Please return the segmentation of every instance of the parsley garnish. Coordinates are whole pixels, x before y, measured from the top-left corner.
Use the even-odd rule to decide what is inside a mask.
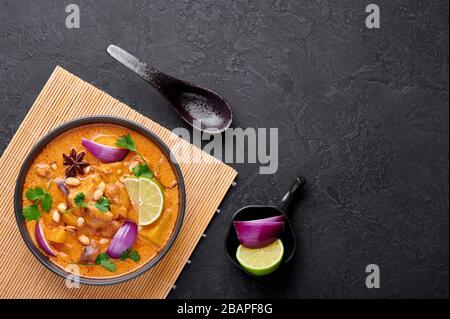
[[[45,193],[45,192],[42,188],[38,187],[34,188],[34,189],[32,188],[27,190],[26,195],[26,196],[29,200],[34,201],[40,200]]]
[[[108,255],[104,252],[100,254],[99,254],[96,259],[96,264],[103,266],[106,269],[112,272],[115,272],[116,270],[116,266],[110,259]]]
[[[140,260],[140,256],[136,250],[132,251],[129,249],[128,249],[124,251],[121,256],[121,260],[126,260],[128,258],[134,261],[135,262],[139,262]]]
[[[134,152],[145,162],[147,162],[146,161],[143,156],[137,149],[136,145],[134,141],[129,134],[128,134],[118,138],[116,145],[118,147],[127,149]]]
[[[129,134],[127,135],[126,135],[119,137],[116,143],[116,146],[122,148],[123,148],[136,152],[136,146],[133,140]]]
[[[95,207],[101,211],[102,212],[107,212],[109,209],[110,204],[109,200],[105,197],[103,196],[96,202]]]
[[[147,164],[141,164],[133,167],[132,170],[133,174],[137,177],[145,177],[150,179],[153,178],[154,174],[153,173],[150,169]]]
[[[86,208],[87,207],[87,203],[85,201],[85,194],[81,192],[79,193],[78,193],[74,199],[74,201],[77,206],[78,207],[82,208]]]
[[[23,208],[22,214],[24,217],[26,221],[36,220],[36,222],[39,218],[41,214],[41,213],[38,208],[37,204],[33,204],[33,205],[26,207]]]
[[[52,204],[52,196],[45,190],[40,187],[35,187],[37,188],[32,188],[27,190],[26,195],[26,197],[36,205],[40,202],[43,210],[47,212],[49,212],[51,208]]]

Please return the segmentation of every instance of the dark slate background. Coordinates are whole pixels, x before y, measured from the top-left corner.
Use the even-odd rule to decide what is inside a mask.
[[[239,171],[238,186],[230,191],[222,206],[223,213],[215,217],[178,281],[170,298],[218,297],[280,297],[284,298],[351,297],[448,297],[449,281],[449,196],[449,115],[448,100],[449,66],[448,1],[364,1],[358,0],[312,1],[166,1],[41,1],[0,1],[0,153],[5,148],[54,68],[58,64],[169,128],[186,127],[159,95],[140,79],[111,59],[104,51],[109,43],[117,44],[171,74],[212,88],[230,100],[235,116],[234,127],[279,127],[279,171],[273,175],[259,175],[256,164],[232,165]],[[271,277],[255,280],[234,269],[224,256],[223,241],[229,218],[238,207],[254,203],[276,203],[298,172],[309,179],[307,191],[295,207],[293,220],[299,243],[295,261]],[[72,2],[79,3],[81,11],[81,29],[65,29],[65,6]],[[373,2],[381,7],[381,29],[365,28],[365,6]],[[365,266],[372,262],[381,267],[381,289],[365,288]]]

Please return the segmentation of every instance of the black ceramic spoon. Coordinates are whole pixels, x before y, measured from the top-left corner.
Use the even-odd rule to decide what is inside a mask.
[[[288,209],[292,201],[298,192],[306,183],[306,178],[299,176],[292,185],[290,189],[283,197],[277,206],[259,205],[251,205],[240,209],[232,217],[225,242],[225,247],[226,253],[230,261],[236,266],[248,274],[253,275],[244,269],[239,263],[236,258],[236,252],[240,243],[233,225],[233,221],[245,221],[266,218],[280,215],[284,215],[285,219],[285,229],[281,235],[280,239],[282,240],[284,248],[284,254],[282,264],[288,263],[294,255],[296,250],[296,236],[287,215]]]
[[[139,76],[154,87],[158,92],[168,100],[179,115],[190,125],[207,133],[214,134],[223,132],[230,126],[233,116],[231,109],[226,101],[222,97],[210,90],[173,77],[162,72],[144,63],[126,51],[114,45],[109,45],[107,52],[114,58]]]

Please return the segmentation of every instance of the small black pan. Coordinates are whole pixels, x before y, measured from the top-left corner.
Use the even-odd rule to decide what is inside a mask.
[[[303,176],[298,176],[288,192],[283,197],[277,206],[259,205],[251,205],[240,209],[232,217],[225,242],[225,251],[230,261],[236,266],[245,272],[250,275],[255,276],[244,269],[239,263],[236,258],[236,251],[240,243],[237,237],[237,235],[232,221],[245,221],[266,218],[280,215],[284,215],[285,219],[285,229],[281,235],[280,239],[282,240],[284,248],[284,253],[282,265],[288,263],[294,255],[296,250],[296,237],[287,214],[286,214],[291,203],[300,189],[306,184],[306,180]]]

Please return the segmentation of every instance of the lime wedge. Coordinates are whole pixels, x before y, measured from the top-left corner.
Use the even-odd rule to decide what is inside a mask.
[[[129,177],[124,180],[124,184],[128,193],[131,202],[136,212],[139,212],[139,179],[134,177]]]
[[[142,226],[151,224],[158,219],[161,214],[163,210],[164,204],[164,194],[159,184],[151,179],[141,177],[139,180],[139,225],[143,225]]]
[[[249,272],[254,275],[261,276],[269,274],[276,270],[280,266],[283,256],[284,252],[284,248],[281,240],[279,239],[274,242],[264,247],[254,249],[245,247],[241,245],[237,248],[236,257],[241,266]]]
[[[151,224],[157,220],[163,211],[164,201],[164,196],[162,188],[158,182],[147,178],[140,178],[130,177],[123,180],[131,202],[134,208],[139,215],[139,225],[143,226]]]

